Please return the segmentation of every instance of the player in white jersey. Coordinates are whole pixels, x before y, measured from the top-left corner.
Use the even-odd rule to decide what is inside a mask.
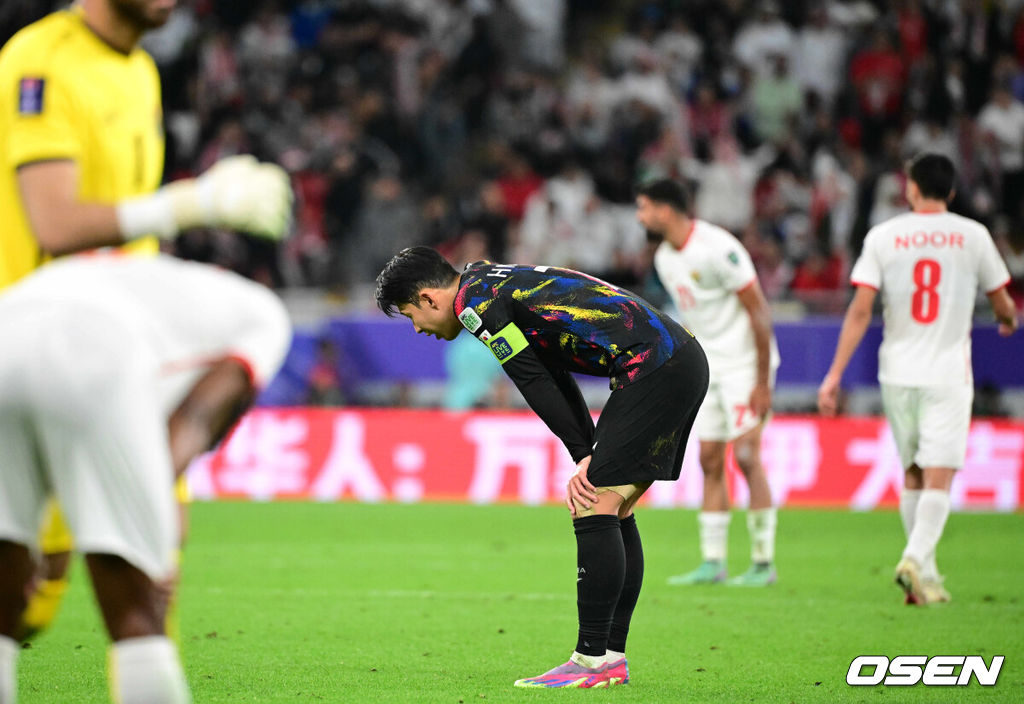
[[[270,291],[233,274],[163,256],[148,258],[101,256],[70,258],[48,265],[0,294],[0,489],[0,697],[2,704],[15,702],[15,659],[20,648],[14,639],[33,574],[32,556],[45,499],[52,493],[60,501],[78,548],[84,553],[108,633],[112,639],[111,682],[115,701],[187,703],[189,695],[174,645],[166,636],[158,583],[173,571],[179,527],[173,489],[174,481],[196,454],[211,447],[228,429],[283,360],[291,330],[282,304]]]
[[[974,304],[979,286],[987,295],[998,319],[1000,335],[1011,335],[1018,325],[1014,305],[1005,288],[1010,278],[987,229],[978,222],[947,212],[947,203],[952,197],[956,171],[950,159],[938,154],[922,154],[907,164],[906,198],[914,211],[885,221],[868,232],[861,255],[850,274],[856,290],[844,320],[833,362],[819,389],[818,406],[828,416],[836,414],[841,376],[870,322],[872,306],[878,290],[882,293],[884,325],[879,357],[879,374],[883,403],[906,475],[899,508],[908,542],[894,574],[897,583],[905,590],[907,603],[924,604],[950,600],[936,566],[936,549],[950,511],[950,485],[965,458],[973,392],[970,333]]]
[[[662,240],[653,259],[658,274],[685,322],[707,353],[710,371],[710,387],[694,424],[698,435],[704,490],[699,522],[702,563],[694,571],[670,578],[670,584],[720,583],[727,580],[726,561],[730,504],[725,472],[726,449],[731,442],[736,463],[747,481],[751,498],[746,522],[751,536],[751,569],[726,583],[739,586],[762,586],[775,582],[774,554],[777,516],[760,456],[761,433],[771,408],[771,397],[779,356],[771,325],[770,313],[748,253],[733,235],[721,228],[690,216],[691,199],[683,184],[662,179],[640,188],[637,197],[637,217],[652,239]]]

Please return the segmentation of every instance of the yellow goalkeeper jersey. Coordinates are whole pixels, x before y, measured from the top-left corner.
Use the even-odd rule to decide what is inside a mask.
[[[17,169],[25,165],[46,160],[72,160],[78,167],[78,194],[79,200],[114,204],[128,197],[150,193],[160,185],[165,151],[159,78],[153,59],[139,46],[126,55],[107,44],[88,27],[80,10],[75,8],[51,14],[17,33],[0,51],[0,259],[0,290],[37,268],[45,259],[32,233],[18,192]],[[125,246],[130,251],[155,253],[158,249],[156,238],[147,238]]]

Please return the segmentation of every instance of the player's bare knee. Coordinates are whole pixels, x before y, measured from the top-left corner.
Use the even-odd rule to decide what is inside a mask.
[[[27,547],[10,541],[0,540],[0,564],[3,568],[0,572],[0,634],[14,639],[18,634],[22,615],[27,607],[29,590],[33,572],[33,563]]]
[[[706,477],[713,478],[723,476],[725,463],[726,445],[724,442],[713,442],[705,441],[700,443],[699,458],[702,471]]]
[[[761,470],[761,463],[758,448],[755,447],[748,443],[737,443],[734,447],[734,456],[737,466],[743,475],[748,478],[753,474]]]
[[[111,639],[115,641],[136,637],[164,634],[164,611],[157,584],[142,571],[120,556],[108,554],[87,554],[86,560],[104,621]]]
[[[701,470],[706,479],[721,480],[724,478],[725,468],[724,456],[716,456],[706,457],[702,454],[700,460]]]
[[[924,484],[923,472],[917,465],[912,465],[905,470],[904,487],[910,490],[919,490],[923,488]]]

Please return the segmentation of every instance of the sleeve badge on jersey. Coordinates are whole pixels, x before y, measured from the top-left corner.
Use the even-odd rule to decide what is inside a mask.
[[[514,354],[514,351],[510,343],[503,337],[499,336],[490,340],[488,343],[494,355],[499,362],[503,362]]]
[[[482,320],[472,307],[467,307],[458,317],[463,326],[472,333],[474,333],[482,326]]]
[[[45,79],[38,77],[24,77],[19,82],[19,91],[18,112],[22,115],[37,115],[42,113],[43,109],[44,99]]]
[[[727,257],[730,262],[734,265],[739,265],[739,258],[737,252],[733,251],[730,251]]]

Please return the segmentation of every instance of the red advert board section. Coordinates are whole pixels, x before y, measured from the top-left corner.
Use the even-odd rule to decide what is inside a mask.
[[[484,412],[452,413],[428,410],[263,408],[250,412],[218,451],[199,458],[189,470],[189,482],[196,499],[294,499],[416,502],[434,500],[455,500],[473,503],[510,502],[537,504],[560,501],[573,466],[566,450],[537,417],[527,412]],[[903,475],[891,435],[883,418],[823,419],[811,416],[775,416],[763,433],[762,456],[777,505],[838,506],[861,509],[896,505]],[[953,509],[1012,511],[1022,506],[1021,470],[1024,463],[1024,421],[976,420],[971,426],[966,465],[958,472],[952,488]],[[695,507],[700,505],[701,481],[696,438],[691,437],[679,481],[655,483],[643,500],[651,506]],[[730,490],[737,506],[747,504],[746,485],[731,467]]]

